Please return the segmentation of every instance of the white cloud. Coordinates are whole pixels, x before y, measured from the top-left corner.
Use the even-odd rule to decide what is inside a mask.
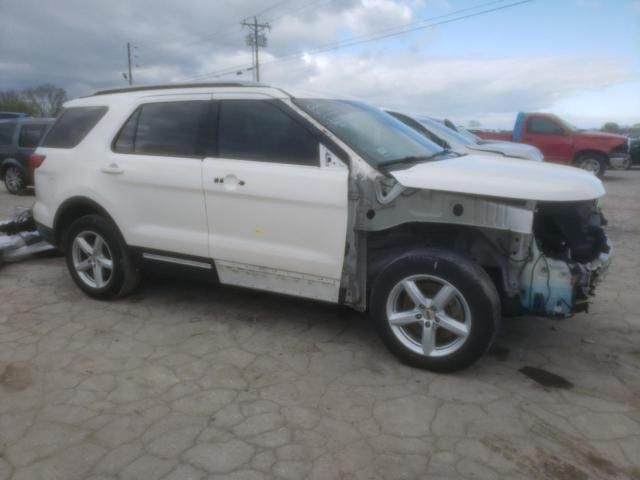
[[[374,103],[412,112],[420,111],[464,121],[472,118],[500,124],[510,122],[515,111],[551,108],[563,99],[587,91],[596,91],[634,79],[627,65],[617,58],[543,57],[524,56],[507,58],[438,57],[424,47],[438,30],[424,31],[392,43],[383,41],[365,44],[356,48],[302,56],[318,47],[416,21],[416,12],[426,4],[452,10],[449,0],[334,0],[315,2],[311,0],[293,0],[265,13],[260,20],[274,20],[269,36],[269,47],[261,52],[263,81],[277,85],[358,97]],[[134,79],[141,82],[158,83],[192,79],[216,79],[205,74],[251,65],[251,54],[243,39],[248,32],[240,27],[241,20],[277,2],[264,0],[139,0],[135,1],[57,0],[46,12],[46,21],[33,21],[42,17],[42,2],[23,0],[2,3],[3,27],[0,31],[0,88],[17,88],[47,82],[64,86],[73,95],[83,95],[100,88],[124,84],[122,73],[126,68],[125,44],[129,41],[138,47]],[[233,73],[221,79],[252,78],[249,72],[237,78]],[[294,58],[288,61],[275,61],[276,57],[288,56]],[[637,8],[640,0],[634,0],[632,7]]]
[[[316,89],[332,94],[359,98],[378,104],[412,113],[427,113],[437,116],[447,116],[461,121],[472,118],[487,122],[504,124],[507,118],[512,121],[514,113],[520,110],[531,111],[550,108],[557,100],[577,92],[602,89],[635,78],[620,60],[604,58],[555,57],[489,58],[452,58],[422,57],[417,59],[415,55],[386,54],[373,56],[342,54],[338,56],[308,56],[304,64],[288,62],[264,66],[263,74],[266,81],[289,86],[295,89]]]

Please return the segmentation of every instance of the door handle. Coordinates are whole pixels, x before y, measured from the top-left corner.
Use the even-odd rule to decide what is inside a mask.
[[[120,174],[124,173],[124,169],[120,168],[117,163],[112,163],[107,167],[100,168],[102,173],[111,174]]]
[[[227,186],[234,187],[237,185],[241,186],[245,186],[245,181],[237,178],[235,175],[230,174],[225,177],[214,177],[214,183],[219,183],[224,184],[226,178],[226,182]]]

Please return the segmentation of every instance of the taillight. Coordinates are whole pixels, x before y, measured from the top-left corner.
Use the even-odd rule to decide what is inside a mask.
[[[34,170],[42,165],[46,157],[45,155],[37,154],[31,154],[29,158],[30,169]]]

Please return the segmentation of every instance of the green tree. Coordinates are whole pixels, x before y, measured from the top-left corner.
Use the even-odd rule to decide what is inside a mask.
[[[601,129],[602,131],[610,133],[620,133],[620,127],[617,123],[613,122],[606,122]]]
[[[49,84],[44,84],[39,86],[20,90],[12,90],[0,91],[0,111],[24,112],[36,117],[55,117],[60,111],[64,102],[68,99],[66,91],[62,88]]]

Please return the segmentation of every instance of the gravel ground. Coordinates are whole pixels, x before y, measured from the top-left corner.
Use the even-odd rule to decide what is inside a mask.
[[[438,375],[403,366],[387,353],[364,316],[347,309],[244,290],[166,279],[148,279],[133,296],[109,304],[90,300],[71,282],[62,258],[53,256],[0,267],[0,479],[113,479],[292,478],[394,479],[398,478],[577,479],[640,478],[640,306],[640,170],[608,173],[605,184],[609,193],[603,203],[616,250],[614,264],[589,313],[562,320],[527,317],[506,319],[496,347],[475,366],[455,375]],[[0,218],[11,214],[16,205],[30,206],[34,197],[11,197],[0,186]],[[532,366],[562,377],[531,378],[519,370]]]

